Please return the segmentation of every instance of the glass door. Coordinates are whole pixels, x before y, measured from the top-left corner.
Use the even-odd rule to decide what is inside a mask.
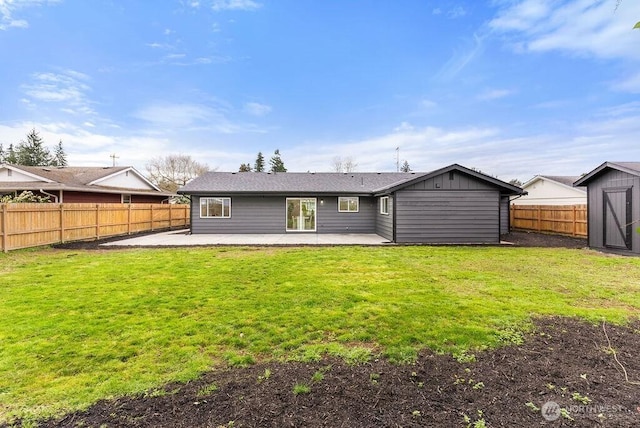
[[[316,198],[286,198],[287,212],[286,211],[287,220],[286,231],[304,231],[311,232],[316,231]]]

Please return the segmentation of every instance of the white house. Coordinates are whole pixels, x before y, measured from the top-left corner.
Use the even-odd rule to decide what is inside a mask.
[[[579,176],[551,176],[537,175],[525,183],[522,187],[527,193],[525,196],[513,198],[511,203],[515,205],[587,205],[587,195],[585,189],[577,187],[573,187],[573,183],[579,179]]]

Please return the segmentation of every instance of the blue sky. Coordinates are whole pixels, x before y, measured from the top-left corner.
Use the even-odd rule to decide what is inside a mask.
[[[237,170],[241,163],[253,163],[259,150],[268,158],[278,148],[289,171],[330,171],[333,157],[353,157],[359,171],[396,171],[396,146],[415,171],[430,171],[456,162],[505,179],[527,180],[536,174],[575,175],[587,172],[606,160],[640,161],[640,31],[631,29],[640,18],[640,1],[592,0],[391,1],[223,0],[108,1],[104,0],[0,0],[0,144],[18,143],[35,126],[50,147],[62,140],[71,165],[110,165],[115,152],[118,165],[134,165],[143,172],[150,158],[178,153],[188,155],[221,171]]]

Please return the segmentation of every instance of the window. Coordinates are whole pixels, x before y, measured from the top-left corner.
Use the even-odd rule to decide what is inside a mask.
[[[387,196],[380,198],[380,213],[383,214],[388,215],[389,213],[389,197]]]
[[[231,218],[231,198],[210,197],[200,198],[200,218]]]
[[[359,197],[338,197],[338,212],[359,212]]]
[[[131,195],[129,194],[122,194],[122,203],[125,204],[130,204],[131,202]]]

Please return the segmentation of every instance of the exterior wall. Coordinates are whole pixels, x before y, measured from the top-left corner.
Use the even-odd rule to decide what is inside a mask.
[[[317,229],[318,233],[375,233],[376,199],[371,197],[359,197],[359,212],[355,213],[342,212],[338,212],[338,196],[318,197],[317,211]]]
[[[151,185],[132,171],[123,171],[115,175],[99,181],[94,185],[98,186],[113,187],[129,189],[154,190]]]
[[[7,168],[0,168],[0,182],[34,182],[38,181],[46,182],[39,179],[34,178],[34,177],[17,171],[11,170]]]
[[[191,231],[195,234],[279,234],[286,233],[286,196],[231,196],[231,218],[200,218],[200,196],[193,194],[191,206]],[[375,233],[374,218],[375,220],[376,199],[368,197],[360,197],[358,213],[346,213],[338,212],[338,196],[328,196],[300,195],[300,197],[317,198],[316,232],[288,232],[292,233]]]
[[[131,195],[131,203],[149,203],[153,204],[168,203],[169,198],[165,196],[145,195],[137,195],[133,194],[135,195]]]
[[[544,179],[540,179],[523,188],[529,194],[513,200],[513,205],[582,205],[587,204],[587,197],[586,192],[582,190],[584,188],[572,188]]]
[[[396,192],[396,243],[498,243],[500,238],[500,194],[498,190],[477,190],[460,191],[450,190],[428,191],[402,191]]]
[[[376,203],[375,208],[375,233],[381,236],[390,241],[394,241],[394,198],[392,194],[389,198],[389,213],[388,215],[380,213],[380,198],[375,199]]]
[[[632,196],[631,200],[632,204],[632,230],[632,249],[629,251],[640,255],[640,234],[637,230],[640,225],[640,178],[624,172],[616,170],[610,170],[589,182],[587,187],[588,199],[588,238],[589,246],[595,248],[605,249],[604,242],[604,209],[603,190],[608,189],[632,188]]]
[[[452,172],[439,175],[412,185],[402,189],[403,191],[416,190],[494,190],[495,188],[486,182],[482,181],[458,171],[452,171]]]
[[[500,201],[500,234],[506,234],[510,232],[510,200],[509,196],[501,196]]]
[[[122,198],[120,194],[96,193],[82,192],[64,191],[62,197],[62,202],[65,203],[122,203]]]

